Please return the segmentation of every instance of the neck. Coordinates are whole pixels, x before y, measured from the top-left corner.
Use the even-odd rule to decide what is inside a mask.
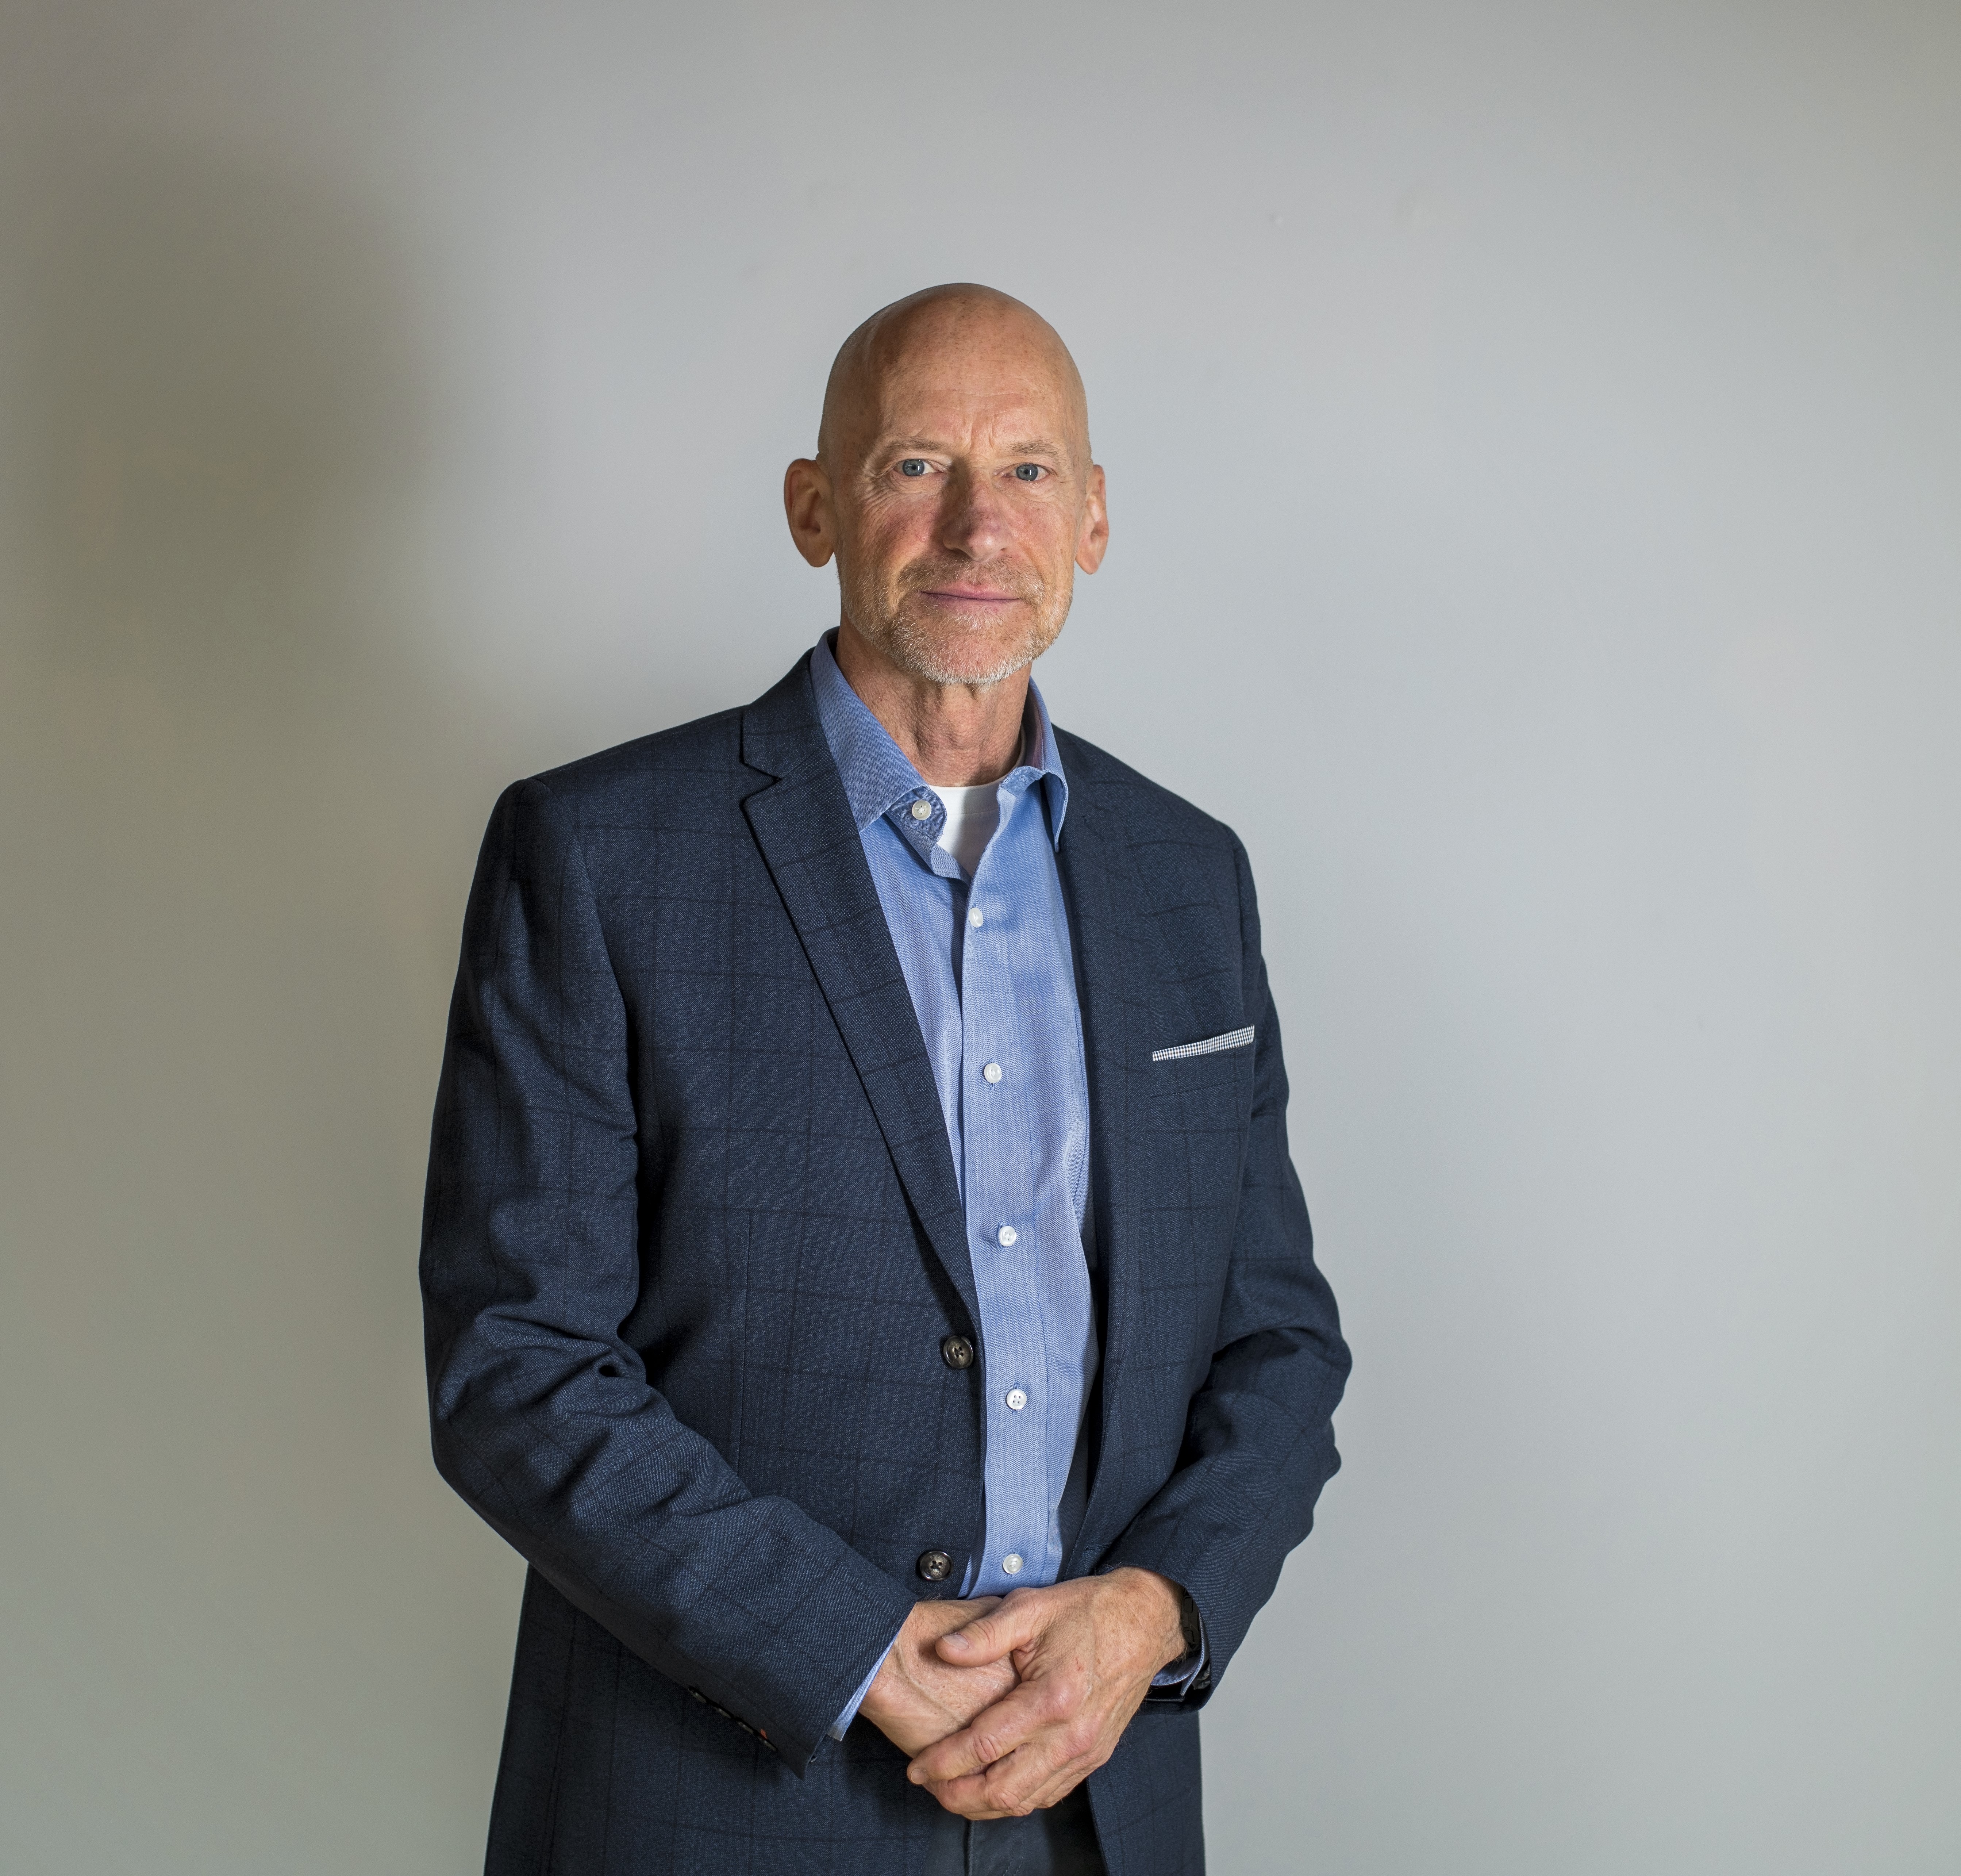
[[[998,780],[1013,767],[1020,745],[1028,682],[1027,667],[989,684],[942,684],[905,671],[846,621],[841,622],[836,644],[836,658],[842,675],[929,785],[964,787]]]

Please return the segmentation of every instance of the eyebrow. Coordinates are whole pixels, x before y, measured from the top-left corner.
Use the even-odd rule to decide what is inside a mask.
[[[925,453],[945,451],[949,446],[939,440],[920,436],[881,439],[870,453],[875,457],[897,451],[915,451]],[[1044,438],[1017,441],[1007,445],[1003,454],[1012,457],[1047,455],[1060,458],[1069,454],[1064,445]]]

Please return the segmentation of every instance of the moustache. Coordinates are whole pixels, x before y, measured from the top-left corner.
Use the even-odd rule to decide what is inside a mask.
[[[946,586],[978,585],[1038,606],[1046,594],[1045,583],[1027,569],[1003,563],[974,563],[950,560],[916,562],[905,570],[901,579],[901,592],[908,595]]]

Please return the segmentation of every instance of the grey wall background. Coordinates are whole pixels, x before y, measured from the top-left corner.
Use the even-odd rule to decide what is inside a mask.
[[[480,1858],[520,1570],[436,1481],[425,1453],[413,1268],[425,1129],[461,902],[483,817],[505,779],[757,693],[830,621],[834,598],[783,538],[777,477],[810,441],[829,352],[866,311],[925,282],[980,277],[1044,308],[1077,349],[1112,487],[1114,550],[1039,675],[1057,714],[1234,823],[1258,867],[1296,1081],[1294,1144],[1360,1359],[1339,1431],[1349,1463],[1205,1722],[1214,1867],[1330,1876],[1949,1871],[1961,1865],[1958,1294],[1961,707],[1961,14],[1945,4],[945,7],[8,0],[0,8],[0,1865],[11,1873],[464,1872]]]

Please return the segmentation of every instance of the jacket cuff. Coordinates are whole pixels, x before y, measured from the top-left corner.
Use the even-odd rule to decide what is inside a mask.
[[[833,1740],[841,1741],[898,1640],[900,1632],[895,1632],[891,1641],[881,1654],[831,1728],[827,1736]]]
[[[1181,1622],[1185,1645],[1182,1655],[1157,1672],[1146,1699],[1181,1701],[1201,1686],[1209,1690],[1210,1675],[1204,1619],[1188,1593],[1180,1586]]]

